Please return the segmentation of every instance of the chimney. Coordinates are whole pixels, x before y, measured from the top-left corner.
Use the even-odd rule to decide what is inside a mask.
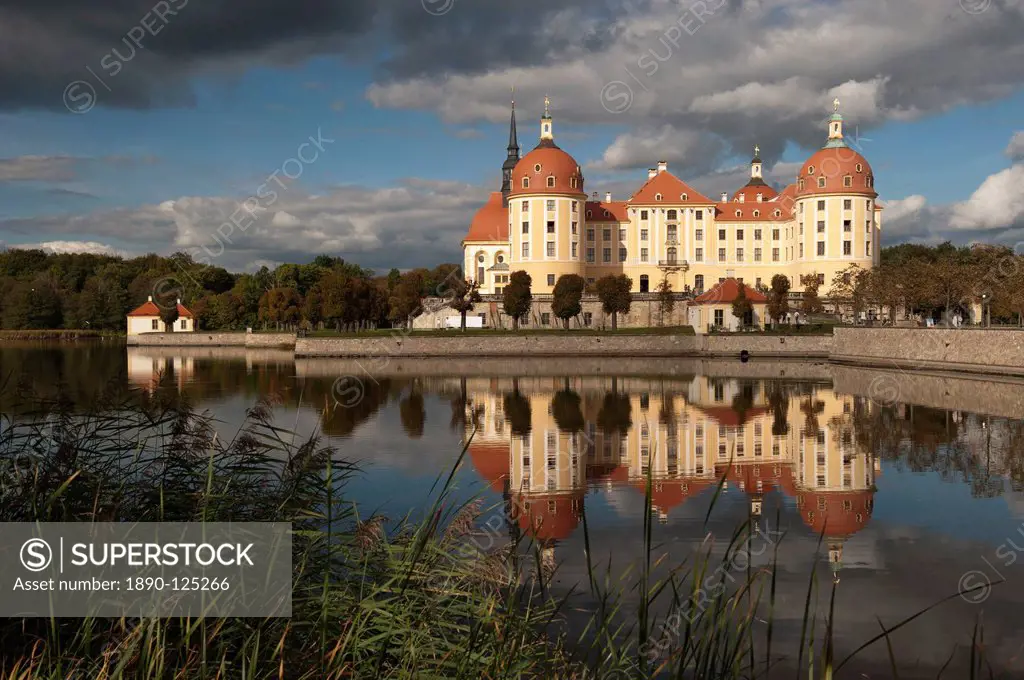
[[[726,203],[724,202],[728,202],[728,195],[726,192],[722,192],[721,195],[721,202]]]
[[[659,174],[663,172],[667,171],[667,165],[668,165],[666,161],[659,161],[657,165],[657,170]]]
[[[648,179],[653,179],[658,173],[658,171],[654,168],[650,168],[648,171]]]
[[[606,192],[605,195],[605,202],[609,204],[612,200],[612,196],[611,192]]]

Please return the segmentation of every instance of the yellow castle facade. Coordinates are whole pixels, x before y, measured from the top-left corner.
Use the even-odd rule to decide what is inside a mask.
[[[753,287],[768,286],[776,273],[789,277],[792,291],[802,290],[801,277],[814,274],[827,288],[836,273],[852,265],[867,269],[878,263],[881,220],[872,170],[867,160],[844,140],[843,118],[836,99],[825,145],[806,160],[793,182],[779,192],[764,181],[759,149],[755,147],[747,184],[713,201],[670,172],[664,160],[649,170],[646,181],[626,200],[612,200],[611,193],[587,195],[582,169],[573,157],[554,143],[554,121],[546,100],[538,146],[521,158],[513,106],[501,191],[494,192],[475,216],[463,243],[466,278],[478,283],[482,294],[500,294],[512,272],[523,270],[531,275],[533,293],[550,294],[559,276],[576,273],[590,282],[609,274],[626,274],[633,280],[633,292],[653,292],[666,279],[674,292],[706,290],[732,276]]]

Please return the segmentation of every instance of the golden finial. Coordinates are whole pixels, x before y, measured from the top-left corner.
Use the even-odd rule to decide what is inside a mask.
[[[755,145],[754,154],[755,152],[755,157],[758,157],[760,152],[759,145]]]
[[[838,113],[838,112],[840,105],[840,99],[836,98],[833,100],[834,112]]]

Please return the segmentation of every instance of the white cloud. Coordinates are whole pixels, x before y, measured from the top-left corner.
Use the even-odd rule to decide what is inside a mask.
[[[117,249],[108,245],[92,241],[49,241],[35,244],[18,244],[12,247],[27,249],[41,249],[55,254],[73,253],[84,253],[106,255],[128,255],[125,251]]]
[[[966,202],[955,204],[949,226],[959,229],[979,229],[983,230],[1004,229],[1014,226],[1024,219],[1024,163],[1019,163],[988,177]]]
[[[1024,131],[1017,131],[1014,135],[1005,151],[1006,155],[1015,161],[1024,161]]]

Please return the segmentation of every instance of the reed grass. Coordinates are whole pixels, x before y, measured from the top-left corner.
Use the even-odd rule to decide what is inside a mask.
[[[810,569],[799,649],[780,655],[774,647],[778,542],[769,565],[737,569],[736,557],[757,534],[753,522],[737,527],[720,559],[714,559],[712,539],[682,564],[664,565],[652,538],[651,480],[648,475],[639,572],[614,573],[610,563],[593,563],[586,515],[582,519],[590,601],[594,603],[585,625],[571,633],[565,621],[575,593],[554,595],[538,546],[527,537],[484,552],[471,540],[484,506],[478,501],[454,502],[453,477],[467,450],[437,482],[424,521],[361,516],[345,494],[359,472],[316,433],[304,439],[274,423],[274,401],[257,402],[233,437],[222,437],[224,426],[167,388],[150,395],[110,391],[87,413],[75,412],[66,401],[38,402],[14,419],[4,415],[0,424],[0,521],[272,521],[293,523],[293,614],[292,618],[60,619],[0,619],[0,680],[133,679],[301,680],[355,678],[699,678],[703,680],[780,677],[833,678],[850,659],[835,662],[834,643],[834,583],[828,612],[817,612],[814,605],[820,586]],[[970,678],[988,669],[979,625],[971,645]],[[922,611],[866,642],[890,644],[893,677],[899,677],[890,636]]]

